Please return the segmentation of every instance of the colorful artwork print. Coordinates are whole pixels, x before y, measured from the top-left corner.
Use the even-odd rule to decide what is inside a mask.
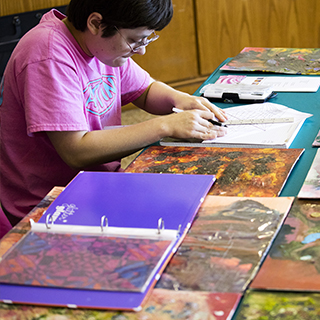
[[[319,147],[320,145],[320,130],[317,134],[317,136],[315,138],[313,144],[312,142],[312,146],[317,147]]]
[[[177,292],[170,290],[155,289],[142,310],[138,312],[126,312],[106,311],[79,309],[75,310],[66,308],[50,308],[23,306],[0,304],[0,312],[2,320],[12,320],[14,316],[17,319],[31,320],[38,319],[63,319],[82,320],[86,319],[113,320],[200,320],[230,320],[241,298],[239,294],[229,293],[224,293],[220,294],[200,292]]]
[[[246,76],[238,75],[223,75],[222,77],[221,75],[215,83],[218,84],[237,84],[239,83],[246,78]]]
[[[307,293],[272,292],[260,291],[253,291],[249,290],[245,295],[242,301],[237,315],[234,320],[254,320],[261,319],[275,320],[314,319],[319,319],[320,311],[320,293],[314,293],[313,294]]]
[[[280,73],[291,74],[320,75],[320,49],[316,48],[272,48],[250,47],[246,47],[236,56],[230,61],[222,67],[219,70],[236,71],[258,71]]]
[[[320,203],[315,200],[304,200],[296,199],[282,228],[272,246],[267,257],[257,275],[251,284],[250,288],[262,289],[283,290],[320,291]]]
[[[96,290],[139,291],[143,291],[149,280],[152,272],[171,242],[172,241],[100,236],[69,234],[30,232],[21,241],[17,246],[6,255],[0,264],[0,282],[26,285],[77,288]]]
[[[280,197],[262,198],[248,198],[207,196],[189,232],[157,283],[156,287],[174,290],[205,291],[212,292],[233,292],[240,293],[244,291],[255,274],[263,258],[281,226],[291,206],[293,198]]]
[[[299,198],[315,198],[319,199],[320,197],[320,149],[318,149],[312,164],[305,180],[298,195]]]
[[[176,147],[152,146],[139,155],[126,170],[126,172],[172,173],[189,174],[212,174],[216,176],[216,181],[208,194],[214,195],[252,197],[260,196],[271,197],[278,196],[282,189],[293,167],[303,152],[303,149],[240,148],[182,147]]]

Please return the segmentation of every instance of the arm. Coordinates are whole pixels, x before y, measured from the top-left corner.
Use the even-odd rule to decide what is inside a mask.
[[[86,167],[116,160],[131,154],[167,136],[182,138],[213,139],[219,135],[224,135],[225,131],[223,128],[214,126],[206,120],[213,117],[212,112],[208,110],[209,106],[202,105],[204,99],[193,97],[175,90],[159,82],[155,82],[150,86],[147,91],[134,102],[138,105],[143,105],[145,110],[150,112],[160,110],[159,114],[171,113],[165,116],[159,117],[134,125],[106,130],[100,130],[88,132],[84,131],[56,131],[47,133],[53,145],[63,160],[71,167],[78,169],[82,169]],[[223,112],[214,105],[213,109],[216,115],[220,120],[224,120]],[[174,105],[179,108],[186,110],[193,109],[189,111],[175,114],[171,111]]]
[[[148,88],[139,98],[134,101],[134,104],[148,112],[154,114],[168,114],[172,112],[172,106],[184,110],[192,110],[196,109],[209,111],[213,113],[209,118],[217,117],[221,121],[226,121],[226,116],[223,110],[219,108],[210,102],[205,98],[201,97],[193,96],[174,89],[164,83],[156,81],[153,81]]]

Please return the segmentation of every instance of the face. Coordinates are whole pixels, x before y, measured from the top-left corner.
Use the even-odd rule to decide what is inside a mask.
[[[137,52],[132,52],[130,46],[133,48],[137,47],[140,42],[147,37],[151,35],[154,31],[143,27],[138,28],[134,29],[120,29],[114,36],[105,38],[101,37],[102,33],[101,26],[98,33],[94,34],[87,32],[86,43],[86,53],[92,56],[94,56],[103,63],[110,66],[115,67],[119,67],[123,65],[132,55],[137,54],[143,55],[146,51],[145,47],[139,48]]]

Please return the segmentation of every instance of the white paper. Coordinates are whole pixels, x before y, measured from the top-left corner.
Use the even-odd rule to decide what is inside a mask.
[[[258,86],[268,86],[272,87],[273,91],[278,92],[315,92],[318,90],[320,83],[320,77],[304,76],[294,76],[290,77],[282,76],[257,77],[248,76],[244,78],[238,83],[249,85]]]
[[[227,108],[225,110],[229,120],[250,119],[286,118],[290,117],[294,117],[294,122],[288,123],[255,124],[245,125],[228,125],[226,136],[215,138],[217,139],[203,141],[203,143],[213,143],[256,145],[264,145],[288,147],[291,143],[299,130],[305,119],[313,115],[312,114],[300,112],[282,105],[268,102],[263,103],[251,104]]]

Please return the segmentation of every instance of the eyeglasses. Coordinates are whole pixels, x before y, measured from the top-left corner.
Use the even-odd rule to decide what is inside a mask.
[[[146,37],[140,41],[136,42],[137,44],[138,45],[134,47],[133,48],[115,25],[114,27],[120,35],[124,40],[128,46],[130,48],[131,52],[135,53],[140,49],[147,46],[151,43],[159,38],[159,34],[158,36],[153,30],[153,32],[150,36]]]

